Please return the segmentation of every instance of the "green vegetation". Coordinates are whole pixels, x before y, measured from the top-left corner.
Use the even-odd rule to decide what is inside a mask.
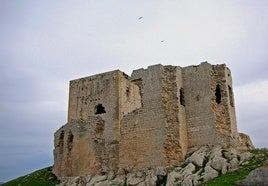
[[[255,155],[249,160],[248,164],[240,166],[238,170],[234,172],[221,175],[207,182],[202,184],[204,186],[233,186],[237,185],[235,183],[236,181],[244,179],[251,171],[259,167],[264,165],[265,161],[266,163],[268,159],[268,151],[266,150],[262,150],[256,149],[251,151],[249,151]]]
[[[52,167],[48,167],[34,172],[25,176],[23,176],[3,184],[3,186],[54,186],[57,184],[59,184],[59,182],[55,176],[52,172]]]

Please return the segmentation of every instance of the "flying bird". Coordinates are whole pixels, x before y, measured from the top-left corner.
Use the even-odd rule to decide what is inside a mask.
[[[138,18],[139,20],[143,18],[142,16]]]

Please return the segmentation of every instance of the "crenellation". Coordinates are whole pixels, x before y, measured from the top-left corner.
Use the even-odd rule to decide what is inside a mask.
[[[129,169],[138,170],[144,168],[171,167],[180,165],[185,159],[186,153],[192,148],[205,145],[220,145],[227,147],[246,149],[253,147],[249,137],[244,134],[238,133],[235,115],[235,108],[231,74],[230,70],[225,64],[214,65],[204,62],[199,65],[193,65],[185,67],[156,65],[150,66],[146,69],[134,70],[130,76],[118,70],[108,72],[70,81],[69,92],[68,122],[54,134],[54,161],[53,172],[59,177],[93,174],[101,174],[111,172],[115,172],[119,169]]]

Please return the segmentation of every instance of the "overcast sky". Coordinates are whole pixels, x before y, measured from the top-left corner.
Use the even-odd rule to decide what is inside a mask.
[[[155,64],[183,66],[196,65],[204,61],[214,64],[226,63],[232,72],[234,92],[238,126],[239,131],[249,134],[256,147],[268,147],[267,135],[268,131],[268,31],[268,0],[168,0],[128,0],[79,0],[75,1],[51,0],[0,0],[0,138],[0,181],[6,181],[53,164],[53,133],[67,121],[68,90],[69,80],[117,69],[121,70],[129,74],[135,69]]]

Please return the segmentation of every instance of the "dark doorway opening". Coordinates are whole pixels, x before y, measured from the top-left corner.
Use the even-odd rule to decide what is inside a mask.
[[[156,186],[165,186],[167,181],[167,176],[159,175],[157,175],[157,179]]]
[[[95,108],[96,112],[95,110],[95,114],[101,114],[106,113],[105,109],[106,108],[101,105],[103,104],[98,104]]]

